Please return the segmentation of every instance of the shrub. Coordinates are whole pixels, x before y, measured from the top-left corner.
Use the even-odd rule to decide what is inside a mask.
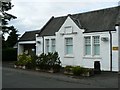
[[[46,54],[42,53],[38,58],[36,61],[36,63],[37,67],[41,69],[50,70],[51,68],[56,70],[57,68],[59,70],[61,68],[61,64],[60,59],[58,56],[58,53],[56,52],[54,53],[50,53]]]
[[[32,61],[32,59],[30,55],[22,54],[20,55],[18,55],[18,61],[15,62],[15,66],[16,65],[24,66],[28,64],[26,63],[31,63]]]
[[[26,68],[29,69],[35,69],[36,65],[36,61],[38,57],[35,55],[35,53],[34,53],[32,54],[31,55],[31,61],[28,61],[26,64]]]
[[[65,71],[69,72],[72,71],[73,66],[69,66],[69,65],[65,67],[64,66]]]
[[[77,76],[82,74],[84,72],[84,68],[79,66],[74,66],[76,67],[73,67],[72,71],[74,75],[78,75]]]

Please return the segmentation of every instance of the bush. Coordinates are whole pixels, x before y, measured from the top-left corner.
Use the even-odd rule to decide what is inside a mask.
[[[65,71],[69,72],[72,71],[73,66],[69,66],[69,65],[65,67],[64,66]]]
[[[83,73],[85,69],[84,68],[79,66],[74,66],[76,67],[73,67],[72,71],[74,75],[78,76],[79,75],[83,74]]]
[[[26,68],[29,69],[35,69],[36,65],[36,61],[38,57],[37,57],[35,53],[34,53],[32,54],[31,55],[31,61],[27,62],[26,64]]]
[[[16,65],[24,66],[27,65],[27,64],[32,62],[32,59],[30,55],[22,54],[20,55],[18,55],[18,61],[15,62],[15,66]]]
[[[3,48],[2,51],[2,61],[17,61],[17,49],[11,48]]]
[[[61,65],[60,59],[57,52],[53,53],[50,53],[46,54],[42,53],[38,58],[36,61],[36,63],[37,67],[41,69],[50,70],[51,68],[55,70],[58,69],[56,70],[60,70],[61,66],[60,63]]]

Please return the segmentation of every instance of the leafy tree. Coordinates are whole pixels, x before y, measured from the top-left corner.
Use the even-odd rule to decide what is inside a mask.
[[[14,5],[12,5],[10,1],[8,2],[2,1],[4,2],[0,1],[1,4],[0,4],[2,8],[1,9],[0,11],[2,12],[1,20],[2,24],[2,42],[3,40],[2,45],[4,47],[13,47],[13,43],[14,45],[17,41],[18,34],[17,36],[16,32],[17,34],[17,30],[13,27],[15,26],[11,26],[7,25],[10,23],[8,23],[9,21],[17,18],[17,17],[11,14],[7,13],[7,11],[11,10]],[[7,41],[5,41],[4,36],[5,33],[7,33],[11,36],[9,36]]]
[[[3,35],[6,31],[7,33],[12,29],[10,28],[14,28],[12,26],[8,26],[8,21],[13,20],[11,19],[16,19],[17,17],[11,14],[8,14],[7,11],[11,9],[12,9],[13,5],[12,6],[11,2],[1,2],[2,7],[1,11],[3,16],[1,20],[2,20],[2,27]]]

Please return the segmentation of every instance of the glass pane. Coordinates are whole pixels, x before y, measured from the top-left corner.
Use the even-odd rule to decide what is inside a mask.
[[[52,52],[55,52],[55,45],[52,45]]]
[[[94,55],[100,55],[100,45],[98,44],[99,45],[94,45]]]
[[[66,38],[66,45],[72,45],[73,43],[73,42],[72,38]]]
[[[73,54],[73,46],[66,46],[66,54]]]
[[[99,36],[94,36],[94,44],[99,44]]]
[[[53,46],[54,44],[55,46],[55,39],[53,39],[51,41]]]
[[[91,46],[90,45],[86,45],[85,52],[86,55],[91,55]]]

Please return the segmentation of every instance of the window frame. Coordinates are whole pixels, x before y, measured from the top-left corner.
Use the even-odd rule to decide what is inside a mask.
[[[93,56],[99,56],[100,54],[100,36],[95,36],[91,37],[93,38]],[[95,46],[98,45],[99,47],[99,51],[97,55],[95,52]],[[98,41],[95,41],[95,37],[98,37]]]
[[[91,37],[90,35],[86,35],[86,36],[84,36],[84,55],[85,57],[100,57],[100,35],[92,35]],[[85,43],[85,39],[86,37],[90,37],[91,39],[90,41],[91,41],[91,54],[89,55],[86,54],[86,43]],[[95,54],[94,50],[95,50],[95,45],[97,45],[98,44],[99,45],[99,54]],[[98,41],[99,40],[97,44],[96,43],[94,43],[94,37],[99,37]],[[95,44],[95,45],[94,44]]]
[[[87,56],[91,56],[92,54],[92,44],[91,40],[92,40],[91,36],[85,36],[84,39],[84,55]],[[89,45],[90,47],[90,54],[87,54],[86,51],[86,47],[87,45],[88,46]],[[86,46],[86,38],[87,38],[90,37],[90,43],[88,44],[87,42],[87,44]]]
[[[73,55],[73,37],[65,37],[65,47],[64,52],[65,50],[65,56],[69,56]],[[67,46],[71,46],[72,48],[72,52],[70,53],[68,53]],[[66,40],[68,39],[71,39],[72,41],[72,43],[71,44],[67,44]]]

